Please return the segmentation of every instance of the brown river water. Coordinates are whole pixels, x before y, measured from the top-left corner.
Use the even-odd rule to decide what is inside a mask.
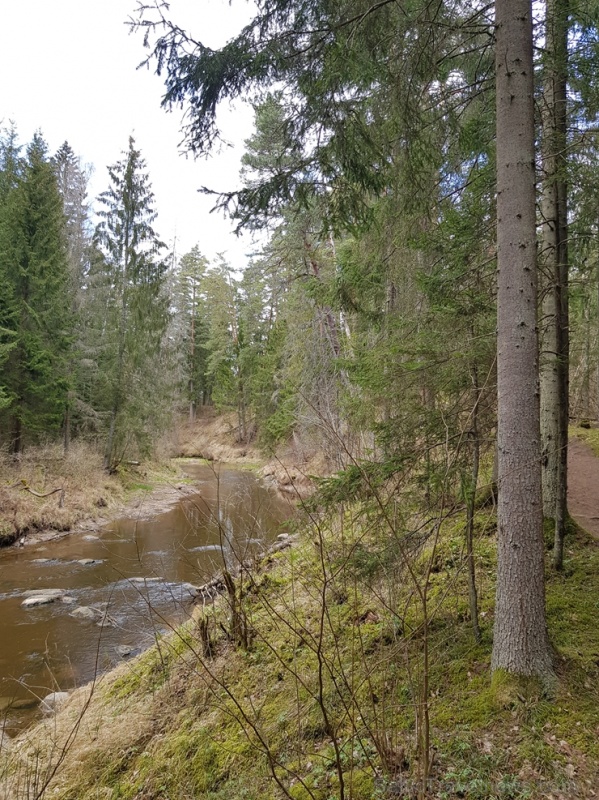
[[[136,518],[117,519],[100,531],[76,533],[55,541],[0,551],[0,721],[10,735],[40,716],[39,701],[51,692],[71,690],[152,644],[156,634],[183,620],[192,611],[192,585],[203,584],[225,564],[229,567],[272,542],[294,510],[277,492],[266,488],[254,474],[237,469],[190,463],[184,469],[197,483],[197,494],[188,495],[166,511],[144,519],[143,502]],[[22,606],[27,590],[63,589],[68,602],[58,599],[50,604],[28,608]],[[84,606],[90,619],[72,614]]]

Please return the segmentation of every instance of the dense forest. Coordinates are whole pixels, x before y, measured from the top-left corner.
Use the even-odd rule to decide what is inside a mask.
[[[566,556],[575,539],[567,508],[568,425],[594,426],[599,412],[599,8],[594,2],[499,0],[494,6],[461,2],[259,1],[254,19],[222,49],[209,49],[179,27],[165,3],[142,4],[131,24],[146,36],[147,62],[165,80],[165,109],[185,108],[185,145],[195,156],[207,155],[219,141],[217,108],[226,101],[249,97],[255,112],[255,130],[246,143],[238,191],[214,194],[216,209],[234,218],[239,230],[260,231],[262,244],[241,272],[221,258],[209,262],[199,244],[180,257],[159,240],[149,173],[134,139],[108,172],[108,188],[93,203],[87,196],[87,170],[66,142],[53,156],[39,133],[23,148],[14,127],[5,127],[0,144],[0,442],[13,457],[42,442],[86,440],[102,451],[106,471],[149,454],[157,437],[184,416],[192,424],[206,407],[236,415],[235,439],[274,454],[281,447],[324,454],[329,472],[305,507],[322,559],[320,609],[342,605],[359,584],[384,611],[363,610],[369,624],[388,614],[394,631],[411,629],[408,663],[416,725],[414,748],[420,798],[426,794],[433,768],[428,639],[449,595],[459,586],[458,619],[467,623],[472,648],[491,644],[485,621],[490,570],[495,593],[490,669],[495,687],[516,680],[518,698],[532,680],[542,697],[553,696],[563,678],[546,614],[547,575],[567,581]],[[313,651],[320,677],[321,734],[331,743],[336,785],[327,796],[305,776],[311,771],[264,744],[260,728],[238,704],[232,713],[269,766],[279,797],[363,797],[347,776],[343,740],[351,718],[351,736],[392,774],[401,758],[391,740],[381,684],[353,707],[344,656],[321,657],[328,616]],[[228,639],[252,650],[233,587],[237,630]],[[488,518],[497,511],[497,561],[488,554]],[[400,581],[383,597],[376,588],[378,569]],[[341,705],[326,706],[324,681]],[[330,544],[325,527],[341,535],[342,544]],[[434,577],[445,570],[453,576],[445,585]],[[294,634],[308,637],[296,615]]]

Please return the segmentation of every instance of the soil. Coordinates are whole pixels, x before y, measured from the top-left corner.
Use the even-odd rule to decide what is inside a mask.
[[[568,509],[573,518],[586,530],[599,540],[599,459],[593,452],[591,447],[577,439],[569,439],[568,462]]]

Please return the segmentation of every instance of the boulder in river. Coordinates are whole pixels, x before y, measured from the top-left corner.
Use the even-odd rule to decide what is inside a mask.
[[[83,566],[88,566],[99,563],[99,560],[90,558],[86,558],[82,559],[78,559],[77,563]]]
[[[223,551],[223,546],[219,544],[209,544],[207,545],[203,545],[195,547],[189,549],[190,552],[217,552],[219,553]]]
[[[49,694],[41,701],[40,707],[44,714],[50,714],[55,712],[69,699],[69,692],[56,691]]]
[[[70,596],[64,595],[60,597],[60,601],[64,604],[68,605],[72,605],[76,603],[76,598]]]
[[[13,703],[13,698],[9,696],[0,696],[0,713],[11,707]]]
[[[200,592],[200,588],[196,585],[189,583],[184,583],[180,585],[181,592],[189,594],[192,597],[196,597]]]
[[[84,606],[79,606],[73,610],[70,614],[70,616],[80,619],[95,620],[97,613],[95,610],[90,607]]]
[[[138,577],[132,577],[128,579],[131,583],[140,584],[161,582],[165,581],[163,577],[154,577],[156,576],[149,577],[145,577],[142,576]]]
[[[121,658],[127,658],[131,656],[137,652],[136,649],[128,645],[119,645],[115,648],[118,654]]]
[[[32,608],[53,603],[57,599],[57,595],[37,595],[35,596],[29,597],[24,600],[21,605],[25,608]]]

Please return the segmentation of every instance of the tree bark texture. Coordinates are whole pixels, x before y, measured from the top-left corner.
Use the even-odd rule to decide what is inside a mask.
[[[554,554],[554,566],[558,569],[562,568],[567,515],[569,398],[570,386],[569,366],[570,362],[569,279],[568,226],[567,139],[568,112],[567,107],[568,65],[568,25],[569,5],[568,0],[554,0],[553,34],[555,42],[555,82],[557,145],[558,264],[559,290],[558,313],[558,343],[559,347],[558,370],[558,380],[560,395],[560,412],[558,429],[560,457],[558,465],[558,493],[555,523]]]
[[[533,676],[549,679],[553,672],[545,617],[538,370],[535,186],[532,25],[530,0],[496,0],[497,167],[498,331],[498,567],[492,668],[516,675]]]
[[[543,271],[540,363],[541,377],[541,415],[543,498],[543,512],[545,517],[556,521],[556,542],[559,552],[563,537],[563,525],[557,522],[566,518],[566,489],[568,394],[567,288],[568,282],[566,184],[565,180],[566,122],[567,10],[562,0],[546,0],[546,59],[544,67],[543,96],[541,101],[543,129],[542,144],[543,186],[541,201],[541,255]]]

